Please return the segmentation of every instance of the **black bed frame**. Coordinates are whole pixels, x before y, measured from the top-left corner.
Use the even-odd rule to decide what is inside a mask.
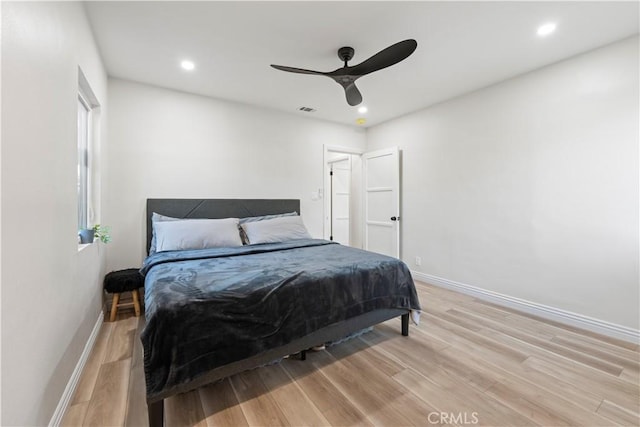
[[[150,427],[162,427],[164,423],[164,399],[172,395],[186,392],[244,371],[261,366],[288,355],[300,353],[303,361],[305,351],[321,342],[328,342],[336,340],[358,331],[396,317],[401,316],[401,334],[408,337],[409,323],[409,311],[400,309],[386,309],[373,311],[337,324],[330,325],[280,347],[266,351],[260,354],[216,368],[170,392],[147,396],[148,417]],[[300,201],[291,199],[147,199],[147,251],[149,250],[152,234],[152,213],[178,218],[208,218],[215,219],[232,217],[237,218],[285,213],[296,211],[300,214]]]

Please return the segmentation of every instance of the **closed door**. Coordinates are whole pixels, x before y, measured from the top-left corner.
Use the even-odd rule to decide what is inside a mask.
[[[331,190],[330,213],[330,239],[344,245],[350,245],[350,197],[351,175],[351,160],[349,155],[345,158],[339,159],[330,162],[330,186]]]
[[[364,249],[398,258],[400,258],[400,174],[399,151],[397,147],[362,154],[363,155],[364,195],[365,228],[364,233]]]

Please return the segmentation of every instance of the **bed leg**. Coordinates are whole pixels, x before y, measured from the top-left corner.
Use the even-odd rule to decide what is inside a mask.
[[[409,334],[409,313],[401,315],[401,321],[402,325],[401,327],[402,335],[404,336],[408,336]]]
[[[306,350],[302,350],[300,353],[300,359],[301,361],[305,361],[306,359]]]
[[[160,400],[152,403],[148,403],[148,411],[149,427],[164,427],[164,400]]]

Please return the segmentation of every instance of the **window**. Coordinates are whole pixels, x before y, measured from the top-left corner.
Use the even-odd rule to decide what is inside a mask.
[[[97,201],[99,197],[99,186],[94,185],[100,181],[97,179],[95,184],[91,182],[96,172],[94,168],[96,161],[94,151],[99,151],[99,140],[95,140],[100,126],[100,106],[97,99],[81,69],[78,67],[77,124],[77,212],[78,230],[92,227],[96,220],[94,209],[99,207]]]
[[[77,146],[78,152],[77,175],[78,213],[78,229],[84,229],[88,227],[89,215],[89,166],[89,144],[91,132],[91,106],[80,90],[78,96]]]

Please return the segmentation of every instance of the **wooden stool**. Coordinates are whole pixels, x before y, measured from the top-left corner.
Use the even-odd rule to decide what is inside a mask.
[[[129,269],[114,271],[107,274],[104,279],[104,288],[106,292],[114,294],[113,297],[110,315],[110,322],[115,321],[118,308],[134,306],[136,318],[140,316],[140,305],[138,289],[144,286],[144,279],[137,268]],[[132,292],[133,303],[119,303],[121,294],[125,292]]]

